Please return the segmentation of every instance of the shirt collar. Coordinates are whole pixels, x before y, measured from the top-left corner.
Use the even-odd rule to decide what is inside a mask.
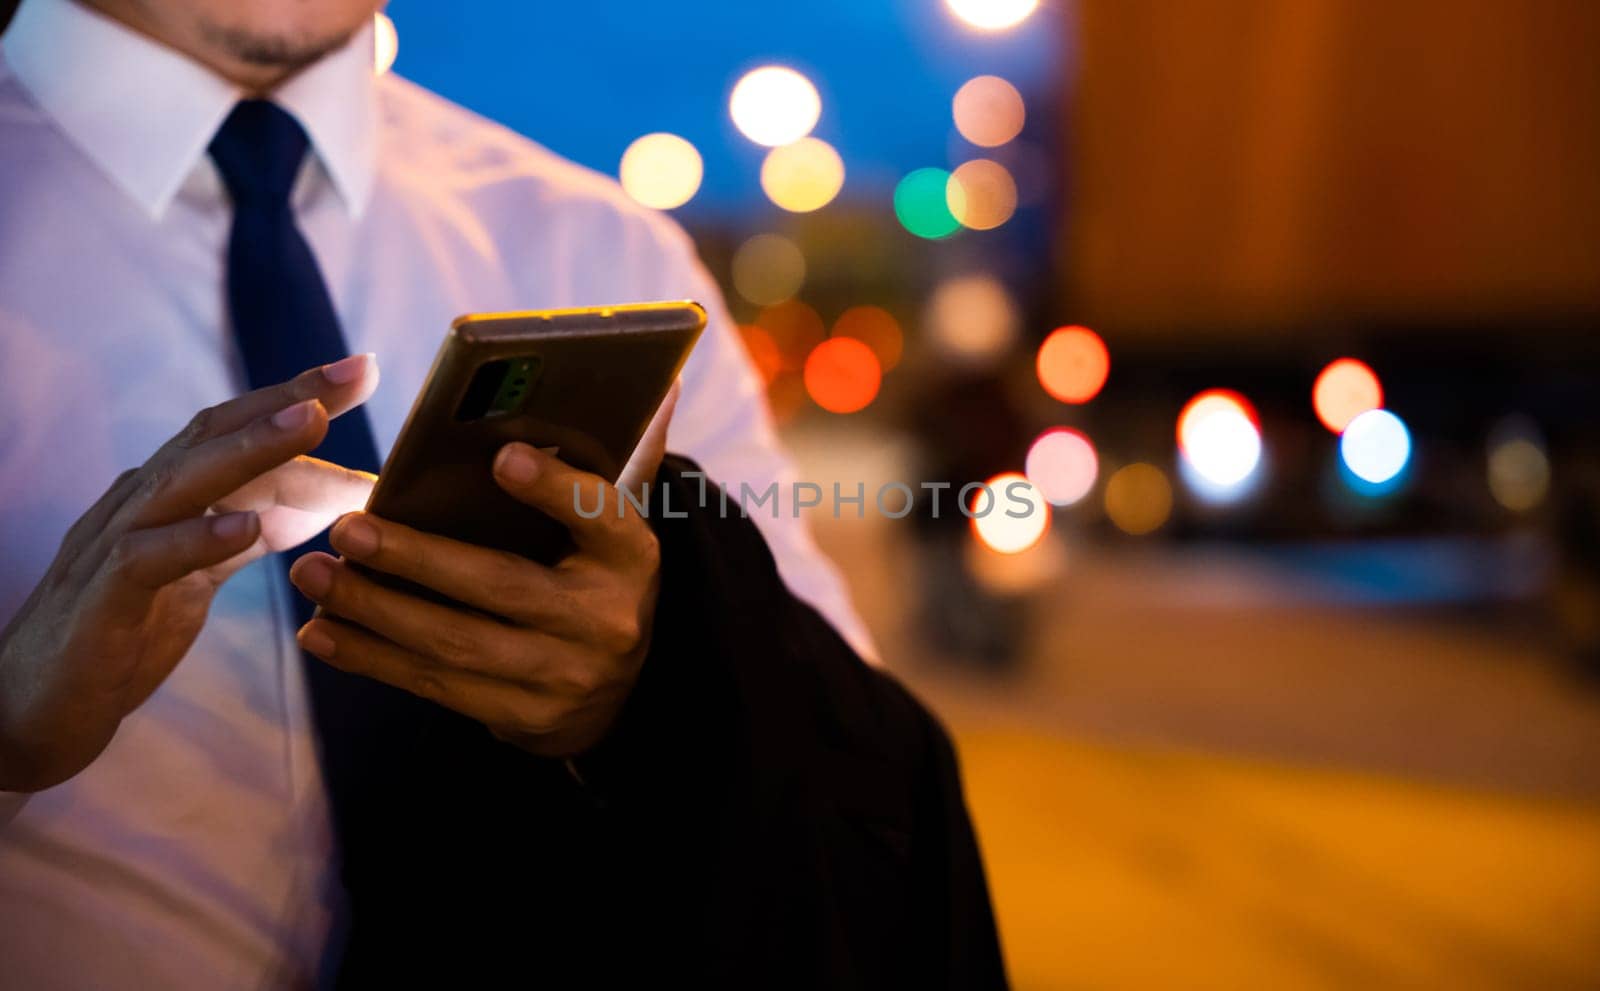
[[[153,217],[162,217],[182,183],[205,155],[211,138],[243,93],[238,88],[195,61],[71,0],[24,0],[0,42],[12,74],[84,153]],[[271,98],[298,119],[351,216],[359,218],[370,196],[376,167],[376,94],[372,67],[373,33],[369,23],[344,46],[289,79]]]

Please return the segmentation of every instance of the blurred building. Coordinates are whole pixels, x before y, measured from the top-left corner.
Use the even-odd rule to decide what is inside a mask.
[[[1066,112],[1071,145],[1064,270],[1073,305],[1087,317],[1117,327],[1120,341],[1208,332],[1250,334],[1262,344],[1284,329],[1354,318],[1433,326],[1534,321],[1586,332],[1600,305],[1600,6],[1583,0],[1295,0],[1229,0],[1176,4],[1153,0],[1082,0],[1077,5],[1078,82]]]

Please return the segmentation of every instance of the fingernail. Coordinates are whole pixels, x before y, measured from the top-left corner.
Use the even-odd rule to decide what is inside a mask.
[[[511,444],[501,449],[495,463],[495,470],[508,481],[519,484],[531,483],[538,475],[538,464],[533,454],[525,445]]]
[[[378,549],[380,540],[379,531],[370,523],[358,516],[349,516],[337,526],[332,534],[333,542],[339,550],[352,556],[363,557],[370,555]]]
[[[336,645],[333,639],[329,636],[317,625],[309,624],[299,632],[298,641],[301,647],[308,652],[323,658],[331,657],[335,654]]]
[[[346,384],[357,380],[364,371],[367,361],[374,356],[370,353],[363,353],[350,356],[322,367],[322,373],[327,380],[335,384]]]
[[[323,557],[306,557],[293,569],[291,577],[298,588],[314,599],[319,599],[326,595],[331,586],[333,578],[331,564]]]
[[[213,517],[210,525],[213,533],[216,537],[226,540],[235,540],[245,535],[252,525],[254,516],[253,512],[246,511],[221,514]]]
[[[291,431],[304,427],[312,418],[315,400],[306,400],[280,410],[272,416],[271,421],[274,426],[282,430]]]

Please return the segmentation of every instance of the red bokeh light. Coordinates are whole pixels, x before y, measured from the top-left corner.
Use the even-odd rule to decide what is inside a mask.
[[[877,357],[871,348],[855,338],[837,337],[825,341],[815,347],[805,362],[804,379],[806,390],[817,405],[834,413],[853,413],[868,406],[877,395],[881,382],[882,371]]]

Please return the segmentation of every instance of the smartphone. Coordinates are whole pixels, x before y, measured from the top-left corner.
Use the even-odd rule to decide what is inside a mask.
[[[546,450],[573,466],[615,482],[707,323],[705,309],[691,300],[561,310],[473,314],[454,321],[377,480],[366,509],[373,514],[430,533],[513,553],[551,565],[572,548],[566,529],[541,512],[509,496],[494,480],[491,468],[497,452],[508,442],[521,441]],[[585,505],[593,506],[595,493],[584,493]]]

